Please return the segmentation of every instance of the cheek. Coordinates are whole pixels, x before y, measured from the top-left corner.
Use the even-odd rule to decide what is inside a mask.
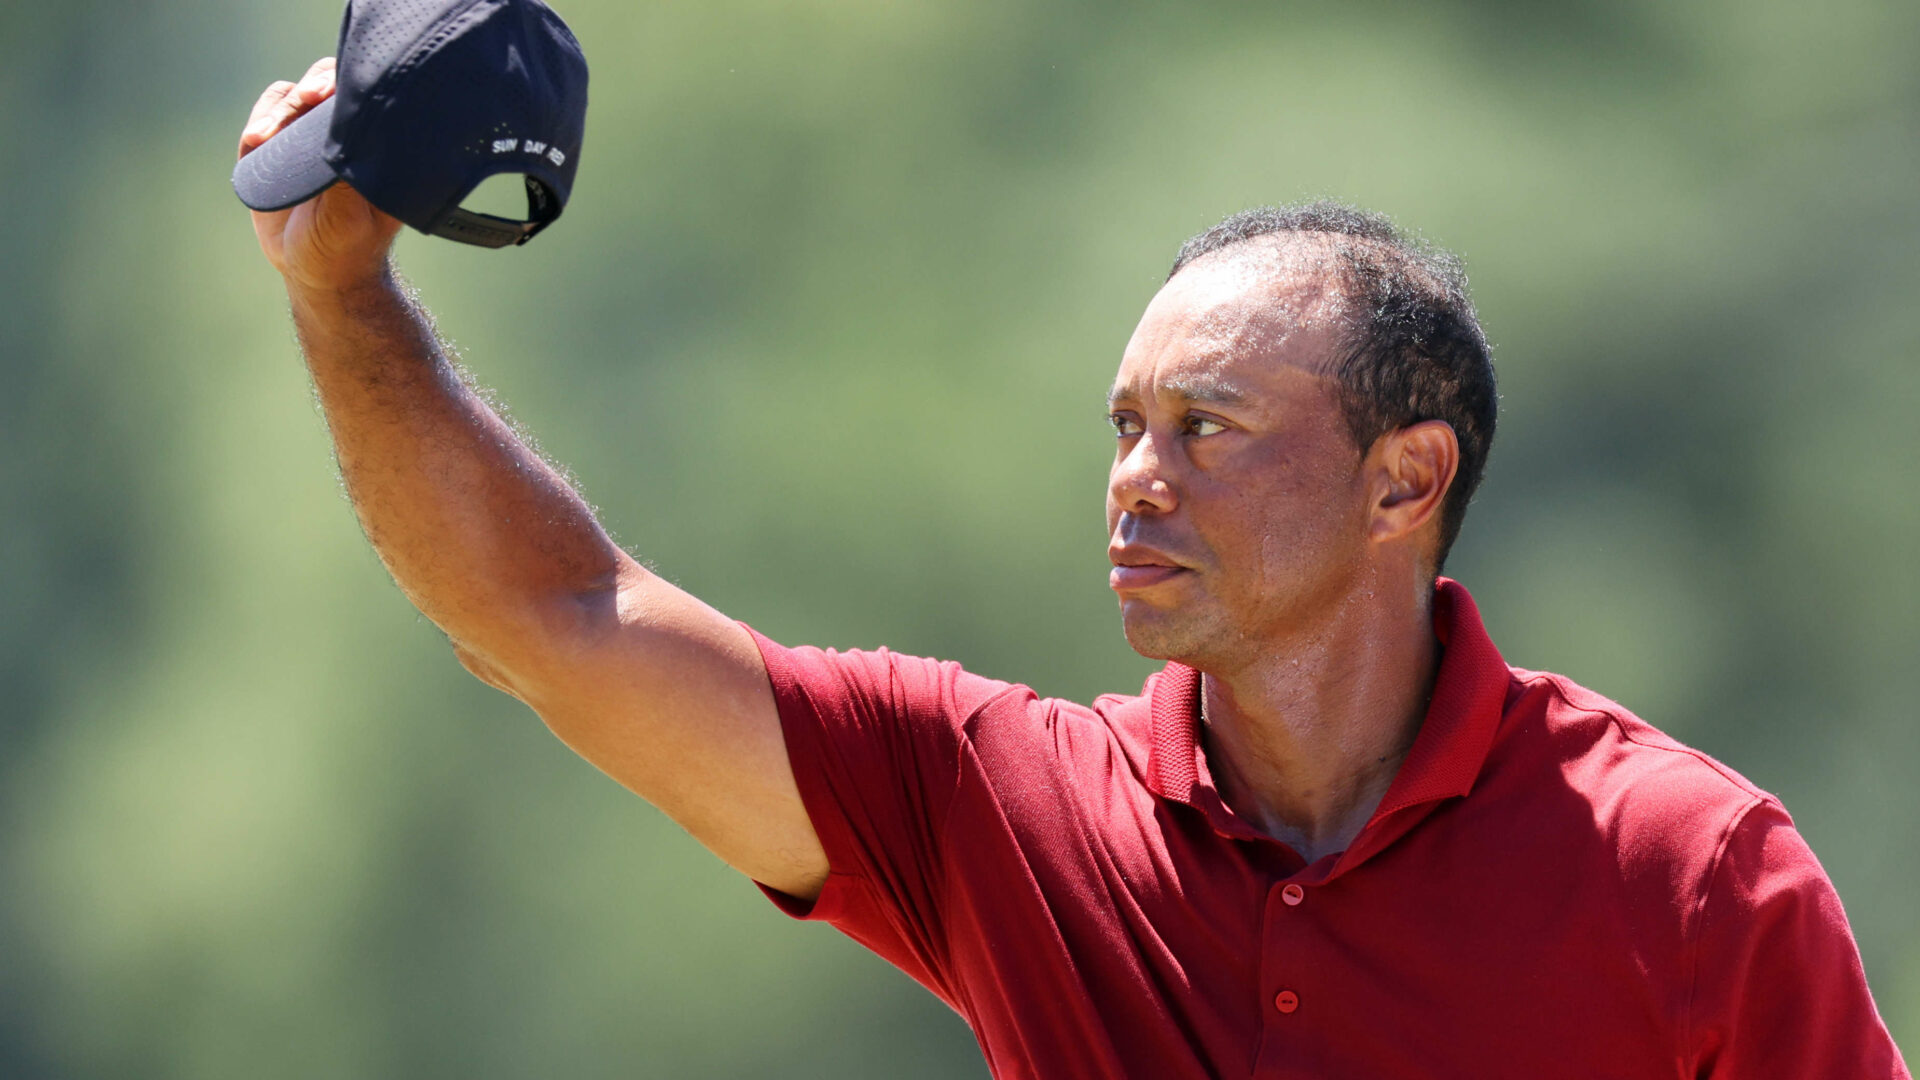
[[[1228,569],[1263,579],[1310,576],[1316,568],[1339,559],[1354,531],[1352,509],[1353,493],[1341,477],[1319,469],[1302,468],[1270,471],[1267,484],[1238,486],[1219,502],[1220,512],[1213,523],[1214,544],[1229,564]]]

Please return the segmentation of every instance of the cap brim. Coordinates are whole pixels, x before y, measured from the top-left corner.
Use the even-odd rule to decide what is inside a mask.
[[[324,155],[336,98],[329,97],[239,160],[232,175],[233,188],[243,203],[255,211],[275,211],[294,206],[322,192],[339,178]]]

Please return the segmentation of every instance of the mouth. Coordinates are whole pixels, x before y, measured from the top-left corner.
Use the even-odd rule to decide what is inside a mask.
[[[1109,576],[1110,587],[1117,592],[1135,591],[1156,586],[1193,572],[1190,568],[1182,566],[1167,554],[1144,547],[1116,547],[1108,549],[1110,561],[1114,564]]]
[[[1192,572],[1186,568],[1164,564],[1149,563],[1133,565],[1115,565],[1109,573],[1110,588],[1117,592],[1137,591],[1161,584]]]

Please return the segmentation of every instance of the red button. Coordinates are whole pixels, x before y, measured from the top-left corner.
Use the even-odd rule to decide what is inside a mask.
[[[1304,890],[1297,884],[1287,884],[1282,891],[1282,898],[1287,905],[1296,906],[1302,903],[1304,899]]]
[[[1274,1002],[1278,1011],[1284,1014],[1292,1014],[1298,1007],[1299,1001],[1298,997],[1293,991],[1283,990],[1276,995]]]

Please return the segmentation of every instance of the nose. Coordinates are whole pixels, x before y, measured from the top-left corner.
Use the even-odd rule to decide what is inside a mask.
[[[1166,463],[1154,438],[1149,434],[1138,437],[1117,459],[1110,474],[1109,501],[1117,511],[1136,515],[1171,512],[1177,505],[1177,496],[1169,478]]]

